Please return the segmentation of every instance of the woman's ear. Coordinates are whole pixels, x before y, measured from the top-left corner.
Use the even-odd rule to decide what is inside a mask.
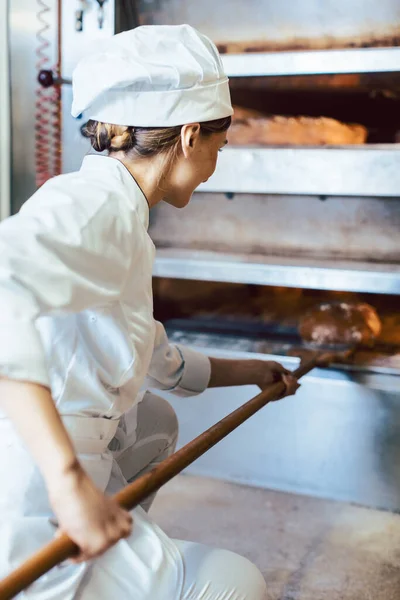
[[[194,124],[184,125],[181,130],[181,140],[182,150],[185,158],[189,158],[190,154],[195,148],[199,139],[200,135],[200,126],[199,122]]]

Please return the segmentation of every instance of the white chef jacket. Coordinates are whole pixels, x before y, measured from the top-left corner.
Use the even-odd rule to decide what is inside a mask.
[[[141,398],[140,390],[149,387],[168,389],[179,395],[199,394],[207,387],[210,375],[210,364],[208,358],[190,349],[170,345],[162,325],[153,319],[152,286],[152,270],[155,248],[148,234],[149,208],[145,196],[132,176],[121,162],[110,157],[90,155],[85,157],[79,172],[59,176],[47,182],[25,203],[19,214],[0,223],[0,373],[11,378],[36,382],[50,387],[59,411],[62,415],[101,416],[117,418]]]
[[[182,395],[198,394],[208,385],[211,364],[206,357],[191,350],[170,345],[162,325],[153,321],[152,272],[154,246],[147,232],[149,211],[146,198],[127,169],[117,160],[102,156],[86,156],[79,172],[53,178],[37,191],[17,215],[0,224],[0,375],[50,386],[54,400],[74,443],[80,460],[99,488],[112,494],[124,484],[123,477],[108,447],[120,415],[128,410],[130,415],[141,398],[140,390],[152,387],[170,390]],[[54,569],[26,592],[24,597],[36,600],[99,600],[122,597],[150,600],[179,599],[183,583],[183,562],[177,547],[138,506],[133,512],[135,525],[132,534],[94,562]],[[41,474],[6,418],[0,418],[0,578],[53,537],[52,511]]]

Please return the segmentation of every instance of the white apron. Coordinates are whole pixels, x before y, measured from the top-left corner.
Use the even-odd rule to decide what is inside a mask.
[[[138,600],[175,600],[180,599],[183,579],[182,558],[175,544],[153,523],[139,506],[133,511],[134,527],[130,538],[121,541],[104,555],[90,563],[78,565],[67,564],[57,567],[21,595],[32,600],[70,600],[74,599],[93,600],[127,599]],[[54,537],[55,528],[50,521],[54,516],[50,507],[42,478],[29,455],[22,446],[8,419],[0,419],[0,456],[7,456],[7,460],[0,461],[0,476],[2,484],[0,499],[0,552],[1,578]],[[65,417],[64,422],[74,442],[80,460],[99,488],[113,494],[124,485],[124,480],[117,465],[107,447],[115,433],[119,421],[82,417]]]

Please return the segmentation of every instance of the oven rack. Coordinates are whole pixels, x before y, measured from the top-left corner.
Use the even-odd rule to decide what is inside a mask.
[[[158,248],[152,275],[159,277],[264,285],[324,290],[392,294],[400,294],[400,264],[373,263],[350,261],[268,256],[245,254],[231,254],[216,252],[170,248]]]
[[[306,75],[380,73],[400,72],[400,47],[379,47],[377,48],[361,48],[318,50],[285,51],[258,53],[228,54],[221,55],[225,71],[229,77],[291,76]]]
[[[301,342],[294,346],[284,341],[279,341],[278,335],[271,340],[268,335],[264,337],[247,335],[243,330],[242,335],[229,333],[229,328],[219,330],[218,323],[215,323],[215,331],[212,330],[212,319],[207,325],[207,321],[193,319],[185,318],[166,321],[164,324],[170,341],[175,343],[200,349],[211,348],[222,351],[246,352],[250,356],[255,354],[262,355],[268,355],[272,360],[285,361],[298,361],[297,356],[291,352],[301,352]],[[398,379],[400,371],[396,362],[392,364],[374,364],[373,361],[365,364],[346,362],[339,360],[325,368],[325,372],[347,372],[350,377],[377,374],[384,376],[391,376],[385,382],[398,385]]]

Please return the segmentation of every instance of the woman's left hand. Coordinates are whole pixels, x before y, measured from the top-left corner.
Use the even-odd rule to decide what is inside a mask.
[[[294,395],[300,386],[296,377],[279,363],[274,361],[260,361],[258,378],[257,383],[261,390],[263,390],[273,383],[276,383],[282,381],[286,387],[285,392],[276,400],[279,400],[290,395]]]

